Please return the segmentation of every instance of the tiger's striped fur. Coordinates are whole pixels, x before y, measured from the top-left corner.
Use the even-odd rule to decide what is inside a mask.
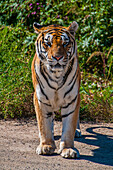
[[[48,26],[44,27],[34,22],[34,27],[35,31],[39,34],[35,43],[36,47],[36,53],[33,60],[32,65],[32,78],[35,91],[34,96],[34,104],[38,123],[40,140],[40,144],[37,149],[37,154],[52,154],[55,149],[55,145],[53,133],[52,131],[53,127],[53,113],[61,109],[62,122],[63,126],[62,129],[62,134],[59,153],[64,157],[74,158],[79,156],[79,152],[74,148],[74,138],[75,132],[77,125],[78,115],[79,117],[80,99],[79,89],[80,87],[80,74],[78,61],[77,54],[77,44],[74,36],[76,31],[79,25],[74,21],[69,27],[65,27],[53,25]]]

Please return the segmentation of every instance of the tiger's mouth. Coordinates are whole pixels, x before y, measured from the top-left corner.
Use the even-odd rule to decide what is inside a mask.
[[[56,61],[58,60],[53,60],[47,59],[47,68],[52,71],[55,72],[59,71],[57,72],[63,72],[63,71],[67,65],[68,61],[66,58],[66,60],[62,60]]]
[[[61,74],[64,72],[66,65],[58,63],[54,64],[50,64],[50,63],[46,65],[48,70],[49,70],[53,73],[59,72]]]
[[[51,69],[56,71],[60,71],[64,69],[63,68],[64,66],[58,63],[54,65],[50,65]]]
[[[58,62],[56,65],[52,66],[53,68],[58,69],[62,67]]]

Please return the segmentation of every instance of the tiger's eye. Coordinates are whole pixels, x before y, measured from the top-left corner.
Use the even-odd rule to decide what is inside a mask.
[[[51,42],[47,41],[45,41],[45,45],[51,47]]]
[[[49,42],[46,43],[48,44],[46,45],[51,46],[51,43]]]
[[[64,47],[68,45],[68,42],[65,42],[63,43]]]

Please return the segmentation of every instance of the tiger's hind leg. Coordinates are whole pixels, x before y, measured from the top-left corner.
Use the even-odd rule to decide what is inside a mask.
[[[54,139],[52,131],[52,115],[51,113],[53,112],[47,112],[48,109],[45,106],[45,109],[43,104],[42,103],[40,108],[36,94],[35,92],[34,94],[34,104],[37,118],[39,131],[40,143],[41,144],[37,147],[36,152],[37,154],[42,155],[48,155],[53,154],[56,147],[55,146]],[[46,110],[46,114],[45,112]]]
[[[58,153],[61,154],[62,157],[67,158],[78,158],[79,156],[79,151],[75,148],[74,147],[74,141],[75,131],[77,126],[77,122],[79,115],[80,100],[80,96],[78,94],[77,105],[76,109],[72,112],[70,112],[69,111],[70,110],[65,110],[65,114],[66,112],[68,113],[68,112],[70,113],[68,114],[66,116],[66,114],[64,115],[63,113],[62,118],[63,127],[62,130],[62,135],[60,145],[60,149]]]
[[[80,119],[78,118],[76,131],[75,132],[75,138],[77,138],[81,137],[80,122]]]

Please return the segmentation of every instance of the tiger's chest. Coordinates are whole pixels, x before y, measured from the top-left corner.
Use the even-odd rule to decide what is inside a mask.
[[[36,91],[39,102],[40,101],[46,105],[51,106],[51,109],[52,107],[53,111],[57,111],[64,106],[72,101],[78,92],[78,82],[76,81],[77,73],[77,62],[75,62],[73,66],[73,68],[69,74],[68,73],[66,78],[65,75],[66,74],[56,75],[60,77],[59,78],[58,81],[55,77],[56,74],[52,76],[51,73],[46,71],[46,72],[41,73],[39,67],[36,66],[36,71],[39,78],[39,81],[36,87]]]
[[[64,96],[64,95],[63,91],[59,90],[60,91],[54,91],[52,97],[50,98],[50,102],[52,107],[54,111],[58,111],[66,102],[66,98],[65,100],[63,96]]]
[[[47,86],[45,90],[44,88],[43,94],[42,91],[39,86],[40,85],[37,85],[36,92],[37,92],[37,96],[39,100],[40,101],[45,104],[48,105],[50,105],[53,110],[54,111],[58,111],[60,108],[68,103],[69,103],[69,101],[73,98],[73,94],[67,95],[65,98],[64,96],[67,89],[66,87],[61,88],[63,89],[58,90],[54,90],[48,87]]]
[[[78,90],[76,82],[72,89],[70,88],[72,87],[72,83],[69,87],[68,84],[68,80],[66,83],[65,81],[65,85],[64,83],[61,88],[57,89],[52,88],[45,83],[44,84],[44,88],[40,88],[39,83],[37,86],[36,90],[38,99],[43,103],[49,106],[51,106],[51,107],[53,111],[57,111],[62,108],[62,107],[66,105],[72,101],[77,93],[78,93],[77,88]],[[57,86],[53,86],[53,85],[52,83],[52,87],[55,87]],[[71,91],[69,90],[71,89]]]

